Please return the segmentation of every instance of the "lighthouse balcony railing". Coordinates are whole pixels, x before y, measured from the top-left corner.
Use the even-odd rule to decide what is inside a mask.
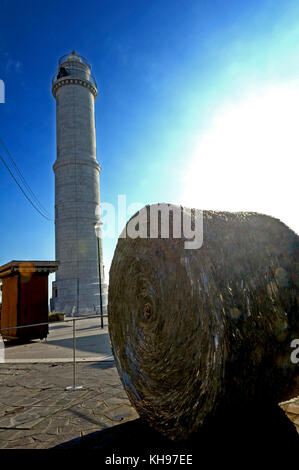
[[[80,55],[76,54],[76,56],[80,58],[82,63],[91,69],[91,65],[89,63],[86,58]],[[65,56],[60,57],[58,64],[59,62],[59,66],[60,65],[65,62],[67,62],[70,56],[70,54],[63,55]]]
[[[65,71],[67,72],[63,75],[61,72],[55,73],[52,79],[52,85],[59,79],[76,78],[85,80],[91,82],[97,88],[97,84],[95,78],[91,75],[86,75],[86,74],[82,69],[78,69],[72,68],[72,69]]]

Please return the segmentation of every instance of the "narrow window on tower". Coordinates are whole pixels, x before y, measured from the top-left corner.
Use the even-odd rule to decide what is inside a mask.
[[[60,67],[57,77],[57,79],[64,77],[68,75],[67,71],[64,67]]]

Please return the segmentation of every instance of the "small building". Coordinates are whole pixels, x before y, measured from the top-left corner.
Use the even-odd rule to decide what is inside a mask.
[[[46,337],[48,333],[48,325],[44,325],[33,327],[18,328],[12,329],[17,326],[24,326],[39,323],[44,323],[48,322],[48,275],[58,269],[59,261],[12,261],[4,265],[0,266],[0,281],[2,281],[2,302],[0,328],[2,337],[8,339],[18,339],[27,340]]]

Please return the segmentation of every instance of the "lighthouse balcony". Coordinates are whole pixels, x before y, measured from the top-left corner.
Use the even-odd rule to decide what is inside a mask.
[[[94,77],[84,70],[71,67],[73,68],[68,69],[64,67],[61,67],[58,72],[53,76],[52,81],[52,86],[58,80],[62,79],[71,78],[75,78],[85,80],[90,82],[96,87],[98,86]]]

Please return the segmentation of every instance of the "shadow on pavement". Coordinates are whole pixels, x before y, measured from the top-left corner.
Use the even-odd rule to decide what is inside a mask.
[[[199,432],[186,441],[176,442],[169,440],[151,428],[141,419],[131,421],[90,434],[84,437],[60,444],[52,449],[59,450],[98,450],[103,458],[116,454],[120,456],[143,456],[148,459],[149,454],[193,454],[193,463],[201,460],[203,456],[215,459],[221,455],[227,461],[236,459],[237,453],[243,452],[245,456],[261,456],[269,460],[290,457],[293,451],[298,456],[299,438],[294,426],[286,417],[282,410],[278,407],[268,409],[264,407],[258,410],[252,409],[242,410],[233,414],[223,414],[214,419]]]
[[[97,368],[102,369],[102,370],[111,368],[115,367],[115,363],[114,360],[106,360],[108,361],[103,360],[102,361],[94,362],[88,364],[87,367]]]
[[[76,336],[76,350],[79,352],[88,352],[96,354],[110,354],[110,342],[108,333],[104,333],[100,335],[95,334],[87,336]],[[54,339],[48,338],[46,342],[47,345],[52,345],[58,347],[73,349],[73,337],[62,339]]]
[[[12,348],[19,346],[30,344],[39,343],[42,341],[40,340],[33,340],[23,339],[19,339],[15,338],[17,339],[12,339],[6,340],[5,338],[5,349]]]

